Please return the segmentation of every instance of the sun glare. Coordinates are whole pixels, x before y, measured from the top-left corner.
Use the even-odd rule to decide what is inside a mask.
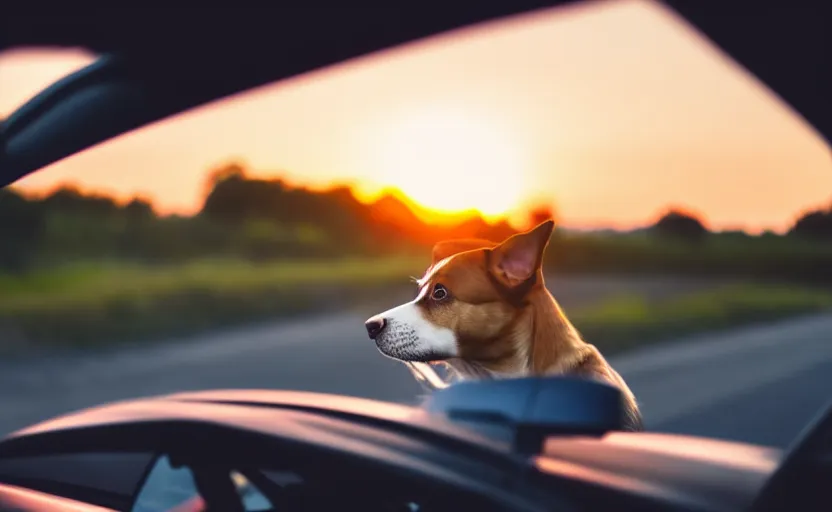
[[[450,110],[425,110],[397,117],[384,128],[384,133],[376,139],[375,149],[378,153],[378,175],[387,185],[396,187],[418,204],[441,213],[451,213],[474,209],[488,217],[499,217],[518,207],[524,190],[525,174],[524,156],[520,146],[492,120],[463,112]]]

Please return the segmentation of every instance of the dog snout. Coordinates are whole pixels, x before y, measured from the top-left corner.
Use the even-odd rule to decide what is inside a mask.
[[[381,317],[373,317],[365,322],[365,327],[370,338],[374,340],[375,338],[379,336],[384,329],[386,327],[387,323],[385,319]]]

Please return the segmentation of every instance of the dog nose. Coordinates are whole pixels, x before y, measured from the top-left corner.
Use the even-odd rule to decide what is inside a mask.
[[[373,317],[365,322],[365,326],[370,339],[374,339],[382,332],[386,325],[385,319],[380,317]]]

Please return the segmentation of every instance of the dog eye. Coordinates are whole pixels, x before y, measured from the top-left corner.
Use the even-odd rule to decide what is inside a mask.
[[[432,299],[438,301],[442,300],[448,297],[448,292],[446,288],[441,284],[438,283],[434,285],[431,295]]]

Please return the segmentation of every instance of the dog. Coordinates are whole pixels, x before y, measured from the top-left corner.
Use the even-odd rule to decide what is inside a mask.
[[[441,361],[449,365],[461,379],[482,379],[558,375],[596,379],[620,388],[623,396],[626,430],[639,431],[644,429],[641,413],[634,395],[624,380],[610,365],[595,346],[584,341],[544,284],[542,263],[555,223],[548,220],[525,232],[514,234],[500,243],[479,239],[463,239],[440,242],[433,247],[431,264],[422,278],[416,280],[419,292],[414,300],[369,318],[365,323],[366,332],[383,355],[410,365]]]

